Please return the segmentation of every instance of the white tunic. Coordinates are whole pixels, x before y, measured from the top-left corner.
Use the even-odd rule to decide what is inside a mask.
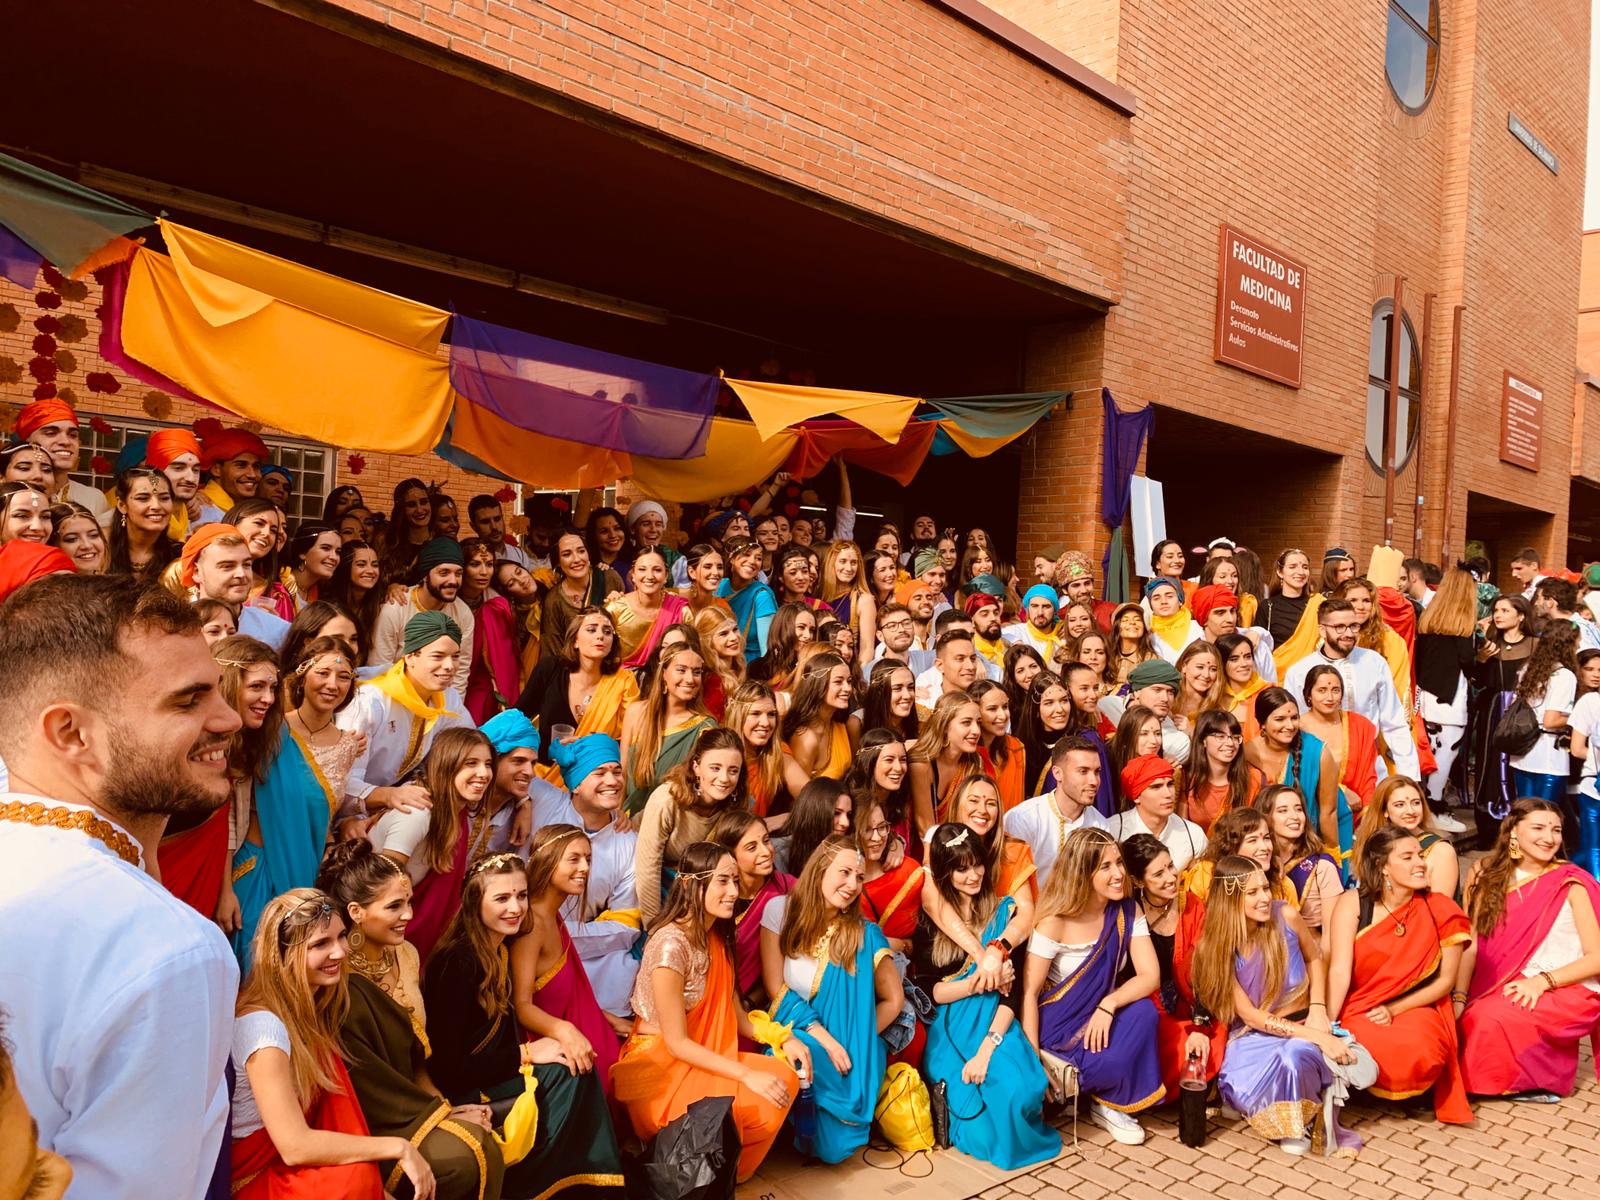
[[[229,1126],[230,1100],[223,1075],[231,1044],[239,968],[219,927],[166,891],[154,878],[83,832],[0,821],[0,1001],[8,1012],[17,1084],[38,1126],[40,1146],[65,1156],[74,1170],[68,1200],[197,1200],[205,1195]],[[11,798],[77,810],[80,806],[14,794]]]
[[[417,603],[417,587],[407,591],[405,604],[386,604],[381,607],[376,622],[367,664],[373,666],[392,664],[402,656],[405,626],[411,617],[424,610]],[[475,624],[475,618],[469,606],[459,597],[440,610],[456,622],[461,629],[460,652],[453,687],[464,694],[471,670]]]
[[[1207,835],[1199,825],[1173,813],[1168,817],[1164,830],[1155,835],[1169,851],[1175,869],[1181,871],[1204,852],[1208,843]],[[1143,819],[1135,809],[1128,809],[1109,818],[1108,828],[1119,843],[1136,834],[1151,832]]]
[[[551,824],[570,824],[586,830],[592,846],[591,869],[585,897],[571,897],[561,909],[568,932],[583,964],[601,1009],[623,1018],[632,1015],[631,996],[639,963],[632,952],[641,930],[617,920],[596,920],[601,912],[638,914],[634,864],[638,837],[636,831],[619,832],[610,821],[598,831],[588,830],[566,792],[552,787],[544,792],[535,787],[533,819],[535,832]]]
[[[1346,659],[1331,659],[1320,649],[1293,664],[1286,673],[1283,683],[1304,712],[1307,706],[1304,697],[1305,682],[1310,670],[1319,665],[1330,665],[1338,671],[1344,686],[1343,709],[1365,716],[1381,733],[1397,774],[1413,779],[1421,778],[1416,742],[1405,708],[1395,688],[1388,663],[1378,652],[1357,646]]]
[[[392,786],[399,782],[402,767],[407,766],[414,716],[376,687],[358,686],[354,698],[336,717],[337,728],[366,734],[368,741],[367,750],[352,766],[345,784],[345,798],[361,803],[341,807],[340,818],[363,811],[365,799],[376,786]],[[425,732],[411,765],[420,762],[439,733],[448,728],[473,726],[459,692],[451,687],[444,692],[443,707],[448,715],[437,718]]]
[[[1046,880],[1068,836],[1079,828],[1107,828],[1107,822],[1092,805],[1084,809],[1077,819],[1068,822],[1056,808],[1054,791],[1023,801],[1004,815],[1003,828],[1005,833],[1024,841],[1030,846],[1041,888]]]

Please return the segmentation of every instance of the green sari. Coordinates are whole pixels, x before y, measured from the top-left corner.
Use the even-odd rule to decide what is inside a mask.
[[[663,737],[652,765],[651,776],[647,782],[629,792],[624,803],[624,811],[630,816],[636,816],[642,812],[651,793],[674,767],[687,760],[699,735],[707,729],[715,727],[717,723],[714,717],[706,715]]]

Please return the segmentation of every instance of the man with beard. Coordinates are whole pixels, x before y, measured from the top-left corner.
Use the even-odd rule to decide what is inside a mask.
[[[6,662],[8,713],[0,725],[0,753],[12,769],[11,790],[0,805],[0,993],[10,1014],[16,1084],[37,1122],[39,1146],[66,1159],[74,1173],[70,1196],[96,1200],[198,1199],[207,1193],[227,1142],[230,1105],[226,1076],[239,971],[217,925],[172,896],[150,872],[169,817],[206,817],[228,801],[227,746],[241,719],[218,692],[219,674],[192,609],[179,598],[126,577],[57,575],[29,584],[0,607],[0,661]]]
[[[1343,709],[1365,716],[1379,729],[1393,764],[1393,773],[1416,781],[1421,779],[1418,751],[1403,704],[1395,688],[1387,660],[1378,652],[1357,646],[1361,625],[1349,600],[1328,599],[1317,612],[1323,639],[1320,648],[1288,668],[1282,685],[1300,704],[1303,713],[1308,706],[1305,690],[1306,677],[1314,666],[1326,664],[1336,668],[1344,684]]]
[[[528,570],[534,569],[530,556],[520,547],[507,537],[503,504],[492,495],[480,494],[469,500],[468,511],[469,522],[474,534],[488,546],[497,562],[501,560],[511,561]]]
[[[1056,631],[1057,594],[1052,585],[1036,584],[1022,596],[1022,621],[1003,627],[1001,636],[1007,645],[1024,644],[1031,645],[1046,663],[1052,662],[1058,639]]]
[[[81,453],[81,433],[77,414],[71,406],[58,397],[32,401],[21,409],[14,424],[15,439],[38,446],[50,456],[53,469],[53,483],[50,489],[51,498],[56,501],[71,501],[88,509],[103,526],[109,524],[111,511],[107,498],[94,488],[70,479],[70,472],[79,470]]]
[[[208,425],[202,421],[199,426],[205,429],[200,439],[203,448],[202,465],[210,472],[211,480],[200,492],[201,511],[197,519],[203,522],[218,521],[241,500],[256,497],[259,488],[262,464],[269,461],[269,449],[258,435],[244,428],[225,428],[218,421]]]
[[[561,789],[535,776],[539,758],[540,736],[524,712],[514,707],[500,712],[483,723],[479,730],[489,739],[496,755],[495,772],[486,804],[490,828],[480,853],[512,852],[527,859],[533,828],[533,813],[536,799],[566,799]]]
[[[212,599],[227,606],[234,616],[237,632],[256,638],[277,652],[281,650],[290,625],[275,613],[250,603],[249,596],[253,584],[252,557],[236,526],[213,521],[191,530],[178,563],[179,583],[193,591],[195,600]]]
[[[1057,562],[1053,581],[1059,594],[1065,596],[1067,604],[1080,602],[1090,606],[1101,633],[1109,635],[1112,616],[1117,606],[1113,602],[1095,598],[1095,578],[1092,565],[1087,555],[1080,551],[1072,550],[1064,553]]]
[[[591,734],[551,748],[551,754],[561,770],[568,792],[552,788],[535,796],[533,817],[536,830],[554,824],[570,824],[583,829],[591,841],[592,859],[585,894],[568,899],[562,907],[563,918],[602,1011],[621,1035],[632,1032],[631,994],[640,961],[632,953],[641,931],[641,917],[636,895],[634,866],[638,837],[632,825],[620,830],[615,820],[625,791],[619,743],[605,734]]]
[[[968,596],[964,604],[964,610],[971,619],[974,630],[974,645],[980,655],[994,666],[1003,668],[1004,657],[1007,647],[1001,636],[1003,617],[1003,602],[1000,594],[991,594],[985,591],[976,591]]]
[[[1161,720],[1162,730],[1161,756],[1177,767],[1187,760],[1191,747],[1192,723],[1186,718],[1172,716],[1172,709],[1181,681],[1177,668],[1159,658],[1139,663],[1129,674],[1127,681],[1129,693],[1126,697],[1115,695],[1103,698],[1098,705],[1100,713],[1113,725],[1118,724],[1127,708],[1136,705],[1146,706]]]
[[[185,541],[193,521],[198,520],[201,509],[200,491],[202,450],[199,441],[189,429],[176,427],[154,431],[148,438],[144,457],[145,465],[163,472],[167,479],[173,495],[174,505],[169,524],[168,535],[178,542]]]
[[[464,574],[465,559],[460,542],[440,536],[424,543],[418,551],[416,570],[421,582],[407,592],[404,603],[383,605],[377,620],[367,665],[390,665],[400,657],[405,628],[410,618],[421,612],[441,612],[450,617],[459,628],[460,655],[453,686],[464,695],[472,661],[475,619],[470,606],[458,596]]]

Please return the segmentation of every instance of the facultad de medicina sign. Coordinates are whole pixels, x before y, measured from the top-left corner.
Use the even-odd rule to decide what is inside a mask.
[[[1226,224],[1221,227],[1215,355],[1217,361],[1296,388],[1301,386],[1306,277],[1304,265]]]

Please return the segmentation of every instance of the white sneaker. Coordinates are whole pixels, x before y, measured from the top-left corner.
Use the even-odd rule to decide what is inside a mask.
[[[1280,1150],[1287,1154],[1294,1156],[1303,1156],[1309,1153],[1312,1143],[1310,1137],[1290,1138],[1280,1139],[1278,1143]]]
[[[1116,1141],[1130,1145],[1141,1145],[1145,1140],[1146,1132],[1136,1118],[1131,1115],[1109,1107],[1095,1100],[1091,1105],[1089,1116],[1094,1123],[1107,1130]]]
[[[1441,832],[1454,835],[1467,832],[1468,827],[1462,822],[1447,813],[1433,813],[1433,826]]]

